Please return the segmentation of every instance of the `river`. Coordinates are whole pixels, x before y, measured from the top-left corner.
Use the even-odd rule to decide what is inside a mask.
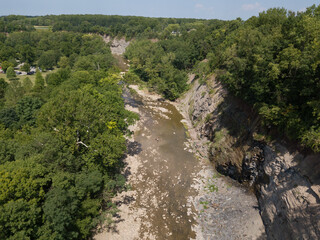
[[[253,195],[233,181],[217,175],[209,162],[197,157],[191,147],[192,142],[189,138],[183,123],[183,118],[175,106],[168,102],[162,100],[159,96],[142,91],[134,86],[136,94],[132,94],[134,91],[125,91],[124,98],[128,109],[140,114],[140,119],[136,125],[132,127],[134,134],[128,141],[129,152],[125,161],[127,165],[124,172],[131,189],[118,195],[114,200],[120,210],[119,214],[114,218],[115,223],[96,236],[95,240],[110,239],[170,239],[174,240],[197,239],[250,239],[260,235],[259,228],[263,226],[258,212],[255,208],[257,203]],[[249,218],[238,209],[248,210]]]

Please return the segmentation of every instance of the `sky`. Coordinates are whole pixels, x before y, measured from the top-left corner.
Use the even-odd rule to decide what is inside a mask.
[[[289,10],[295,11],[303,11],[314,4],[319,5],[320,0],[162,0],[158,1],[146,0],[8,0],[0,0],[0,16],[13,14],[33,16],[57,14],[94,14],[117,15],[123,15],[155,17],[195,18],[210,19],[215,19],[230,20],[239,17],[245,20],[253,16],[257,16],[262,11],[275,7],[283,7]]]

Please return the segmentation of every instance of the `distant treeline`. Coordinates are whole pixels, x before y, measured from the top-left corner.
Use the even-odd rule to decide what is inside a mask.
[[[128,38],[139,37],[158,38],[168,26],[173,24],[178,25],[181,31],[188,31],[194,28],[194,23],[201,22],[206,22],[209,24],[216,24],[216,22],[224,22],[219,20],[204,20],[181,18],[182,19],[170,18],[152,18],[132,16],[120,16],[90,15],[52,15],[36,17],[31,17],[11,15],[10,16],[0,17],[0,32],[29,31],[35,31],[34,26],[51,26],[53,31],[68,31],[86,33],[91,33],[104,34],[112,36],[124,36]]]

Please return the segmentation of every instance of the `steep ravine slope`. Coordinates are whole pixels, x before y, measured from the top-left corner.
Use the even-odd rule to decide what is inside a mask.
[[[248,106],[229,94],[223,86],[216,81],[214,76],[210,76],[201,84],[191,75],[190,80],[190,90],[178,101],[178,105],[185,117],[190,119],[193,125],[191,132],[196,140],[194,145],[203,156],[207,154],[218,171],[251,187],[255,191],[258,198],[261,215],[267,231],[268,239],[320,239],[320,154],[300,152],[293,146],[283,140],[263,141],[263,135],[257,134],[261,130],[259,116]]]

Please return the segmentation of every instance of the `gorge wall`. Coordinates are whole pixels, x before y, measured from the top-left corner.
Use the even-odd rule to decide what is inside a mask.
[[[190,89],[179,101],[180,107],[185,116],[192,121],[194,131],[198,140],[195,144],[196,149],[201,153],[208,156],[219,172],[247,185],[254,190],[259,201],[261,215],[267,231],[268,239],[319,239],[320,233],[320,154],[309,153],[298,151],[296,146],[283,139],[272,140],[267,137],[274,130],[269,127],[261,128],[261,120],[255,111],[240,100],[232,96],[226,90],[212,75],[200,81],[195,79],[195,75],[190,75]]]

